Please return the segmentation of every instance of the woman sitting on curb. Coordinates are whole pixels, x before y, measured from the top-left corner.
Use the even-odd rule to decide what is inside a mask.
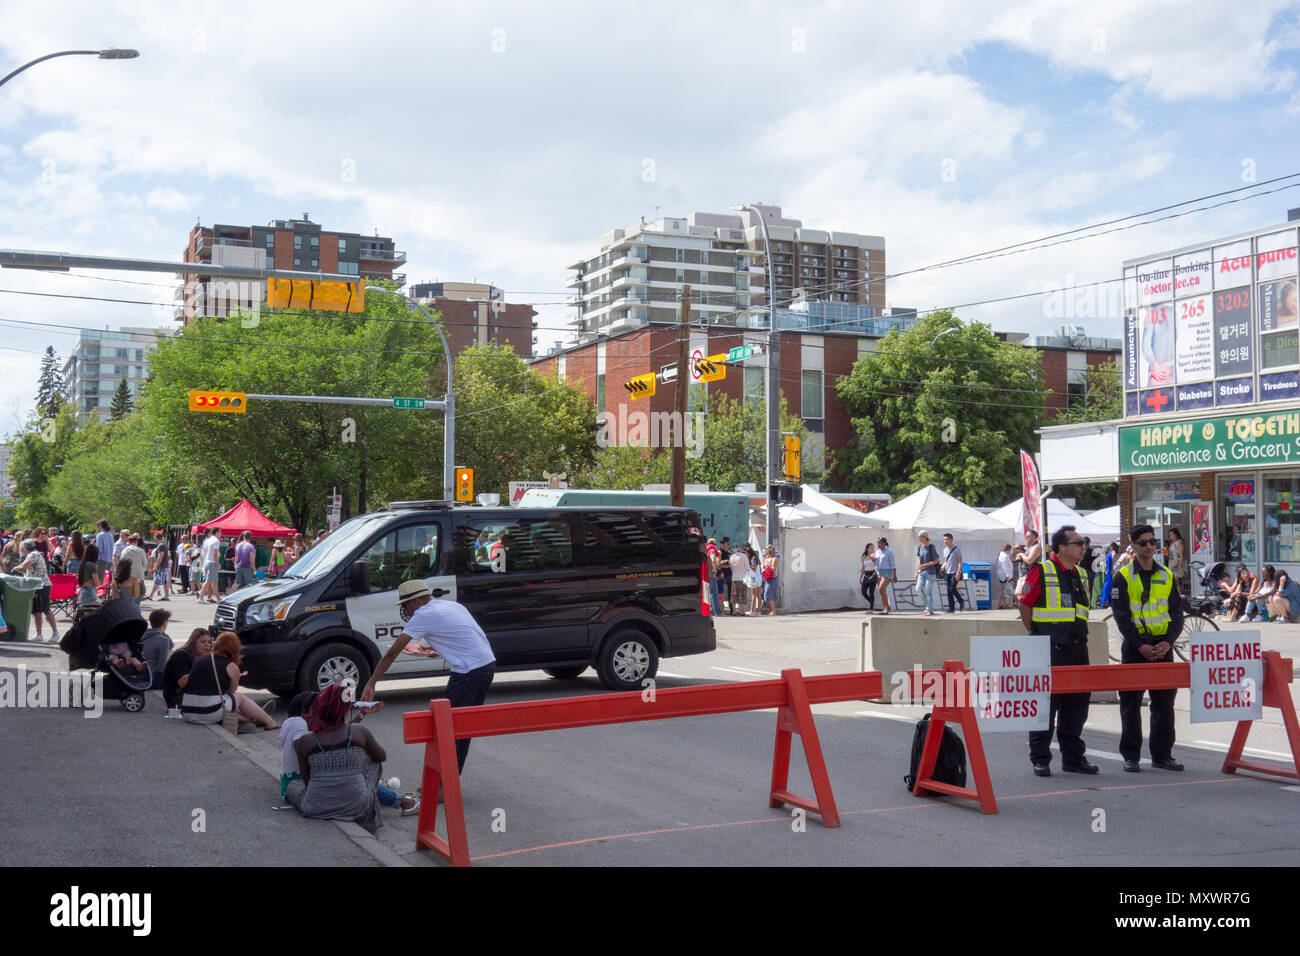
[[[294,741],[293,748],[302,777],[287,783],[285,800],[308,818],[353,821],[373,833],[381,823],[377,788],[386,752],[365,728],[348,723],[352,708],[352,690],[340,684],[330,684],[319,695],[308,713],[307,724],[309,732]]]
[[[310,732],[304,713],[308,714],[319,695],[317,692],[302,692],[294,697],[289,704],[288,716],[281,728],[278,738],[282,752],[281,797],[287,797],[288,787],[293,781],[302,779],[298,757],[294,745],[297,740]],[[417,797],[404,795],[380,782],[376,789],[379,802],[386,807],[400,808],[404,817],[417,813],[421,800]],[[371,713],[383,708],[384,702],[378,702],[371,709]],[[361,719],[364,713],[358,713],[353,722]]]
[[[210,654],[199,657],[194,663],[181,702],[182,714],[187,721],[202,723],[219,723],[226,707],[226,698],[233,697],[240,724],[259,723],[266,729],[278,729],[280,725],[252,700],[238,691],[242,653],[240,641],[234,632],[226,631],[219,635]]]

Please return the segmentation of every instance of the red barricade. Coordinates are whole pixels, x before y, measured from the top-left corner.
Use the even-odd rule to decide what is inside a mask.
[[[824,827],[838,827],[840,823],[810,705],[838,701],[879,699],[884,691],[881,673],[869,672],[806,677],[793,668],[776,680],[704,685],[526,702],[519,702],[452,709],[447,699],[432,700],[428,710],[404,713],[404,742],[426,744],[416,848],[430,848],[458,867],[470,863],[455,746],[455,740],[598,725],[778,708],[769,798],[769,807],[795,806],[820,815]],[[799,796],[787,790],[792,734],[800,737],[816,799]],[[445,792],[447,838],[436,833],[439,787]]]
[[[909,688],[912,699],[934,697],[931,722],[918,770],[913,793],[935,792],[977,800],[985,814],[998,812],[967,682],[968,669],[961,661],[946,661],[942,669],[909,671]],[[1061,666],[1052,668],[1052,689],[1058,694],[1190,688],[1190,664],[1177,663]],[[1239,721],[1221,771],[1228,774],[1243,770],[1300,780],[1300,725],[1289,689],[1293,679],[1293,661],[1274,650],[1262,653],[1264,678],[1262,704],[1281,710],[1292,754],[1292,769],[1245,761],[1242,755],[1253,721]],[[975,779],[975,788],[961,788],[932,779],[944,723],[960,723],[968,756],[967,765]]]

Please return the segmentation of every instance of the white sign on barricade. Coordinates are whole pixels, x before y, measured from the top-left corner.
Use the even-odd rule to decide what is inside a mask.
[[[972,635],[970,648],[973,706],[981,733],[1018,732],[1049,729],[1051,682],[1050,640],[1047,635],[993,636]]]
[[[1193,723],[1257,720],[1262,718],[1262,697],[1263,675],[1260,631],[1256,630],[1243,630],[1226,633],[1214,631],[1188,633],[1188,654],[1190,666],[1190,719]]]

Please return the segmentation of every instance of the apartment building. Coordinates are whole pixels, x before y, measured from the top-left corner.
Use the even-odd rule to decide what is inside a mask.
[[[80,416],[108,420],[114,394],[122,380],[126,380],[133,399],[137,398],[149,372],[148,354],[155,348],[159,336],[169,334],[163,329],[125,327],[119,330],[82,330],[76,345],[64,363],[62,370],[66,397]]]
[[[405,252],[397,250],[393,238],[325,230],[305,213],[301,219],[273,220],[265,226],[196,225],[191,231],[182,261],[212,265],[234,265],[304,272],[355,275],[362,278],[391,280],[405,286],[406,276],[394,270],[407,261]],[[265,300],[265,280],[214,280],[200,270],[185,275],[176,296],[181,302],[175,313],[177,321],[187,321],[196,314],[226,315]]]
[[[503,290],[489,284],[440,282],[415,283],[409,290],[410,296],[441,315],[444,333],[453,359],[472,345],[485,345],[491,342],[511,346],[515,354],[527,359],[532,359],[536,310],[531,305],[505,302]]]
[[[568,284],[576,293],[570,301],[578,313],[569,321],[578,340],[656,322],[677,322],[681,286],[692,288],[691,321],[740,328],[767,328],[767,241],[769,237],[777,307],[816,301],[864,306],[881,315],[885,306],[885,238],[878,236],[804,228],[800,220],[784,218],[780,207],[759,205],[743,212],[727,214],[696,212],[685,218],[666,217],[626,229],[615,229],[601,238],[599,253],[569,265],[575,274]]]

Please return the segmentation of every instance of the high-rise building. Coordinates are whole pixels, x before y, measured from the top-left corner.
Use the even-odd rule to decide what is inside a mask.
[[[0,444],[0,503],[10,503],[14,501],[14,484],[9,474],[10,461],[13,449],[12,444]]]
[[[440,282],[414,284],[409,291],[410,296],[441,314],[444,333],[453,359],[471,345],[493,342],[511,346],[516,354],[528,360],[533,356],[533,335],[535,311],[530,304],[505,303],[503,289],[487,284]]]
[[[396,249],[393,238],[324,230],[304,213],[302,219],[274,220],[264,226],[196,225],[191,231],[182,261],[215,265],[236,265],[304,272],[355,275],[362,278],[391,280],[405,286],[406,276],[393,270],[406,262],[406,253]],[[265,299],[265,280],[215,280],[199,271],[184,276],[184,283],[176,293],[183,303],[176,309],[176,319],[185,321],[197,314],[226,315]]]
[[[806,301],[855,304],[882,315],[885,305],[885,238],[878,236],[804,228],[799,220],[783,218],[780,207],[757,205],[751,210],[729,214],[696,212],[685,218],[666,218],[625,229],[616,229],[602,237],[599,254],[570,265],[576,276],[567,284],[577,291],[571,302],[579,312],[570,322],[580,342],[598,335],[655,322],[677,322],[681,286],[692,286],[692,319],[715,325],[765,329],[767,317],[765,229],[770,239],[776,305],[783,308]]]
[[[82,330],[77,343],[62,368],[66,396],[80,416],[88,417],[97,416],[101,421],[109,418],[114,394],[122,380],[126,379],[133,401],[138,398],[140,388],[148,376],[148,353],[155,348],[159,336],[168,334],[164,329],[126,327],[119,330]]]

